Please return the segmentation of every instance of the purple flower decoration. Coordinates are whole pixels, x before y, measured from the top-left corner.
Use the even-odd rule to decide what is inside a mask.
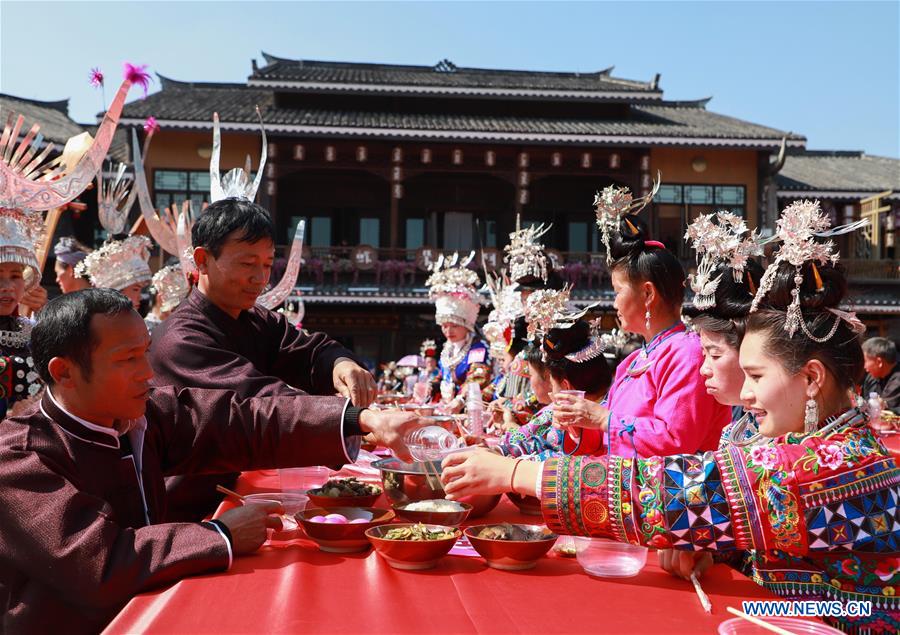
[[[141,86],[144,91],[144,97],[146,97],[148,93],[150,80],[151,80],[150,75],[146,72],[147,65],[133,65],[126,62],[124,65],[124,71],[125,79],[129,81],[133,84]]]
[[[95,88],[101,88],[104,84],[104,76],[102,72],[98,67],[93,67],[90,72],[90,84]]]
[[[153,134],[158,131],[160,127],[154,116],[148,117],[143,126],[144,131],[148,136]]]

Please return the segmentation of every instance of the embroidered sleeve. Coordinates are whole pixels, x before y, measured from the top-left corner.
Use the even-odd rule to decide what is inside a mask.
[[[815,550],[852,549],[890,551],[900,536],[896,496],[891,494],[900,484],[900,467],[868,429],[863,427],[823,437],[744,447],[727,446],[723,451],[634,459],[611,455],[600,457],[565,457],[548,459],[543,471],[542,504],[545,520],[554,531],[575,535],[600,536],[660,548],[727,551],[737,549],[779,551],[798,556]]]
[[[36,395],[44,385],[34,368],[32,357],[25,358],[17,356],[0,356],[0,398],[5,399],[10,403],[23,399],[27,399]]]
[[[607,537],[626,542],[661,548],[725,551],[743,547],[735,542],[734,519],[742,510],[732,509],[723,484],[716,455],[712,452],[699,455],[680,455],[634,459],[611,455],[603,457],[567,457],[548,460],[543,470],[542,501],[545,520],[551,529],[567,534]]]

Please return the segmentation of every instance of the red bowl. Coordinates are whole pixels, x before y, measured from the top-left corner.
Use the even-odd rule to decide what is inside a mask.
[[[546,554],[559,537],[555,534],[549,533],[546,538],[535,540],[522,541],[508,540],[496,540],[476,537],[483,528],[497,525],[493,523],[484,525],[470,526],[465,529],[465,534],[475,550],[486,560],[488,565],[493,568],[512,571],[530,569],[536,566],[537,561]],[[524,525],[520,527],[529,527]]]
[[[306,492],[311,506],[323,508],[350,507],[370,507],[374,505],[383,492],[382,488],[376,485],[371,485],[379,490],[376,494],[353,496],[339,496],[335,497],[313,494],[311,490],[316,490],[320,488],[313,488]]]
[[[507,492],[506,495],[509,500],[519,509],[522,514],[527,515],[542,516],[541,500],[533,496],[515,494],[517,493]]]
[[[370,545],[365,533],[368,529],[389,523],[395,518],[395,513],[389,509],[352,507],[324,508],[308,509],[297,515],[297,520],[303,527],[308,537],[317,543],[321,550],[328,552],[343,553],[365,551]],[[336,524],[313,522],[309,519],[318,515],[326,515],[330,513],[338,513],[350,519],[365,518],[369,514],[373,515],[368,523],[348,524]]]
[[[413,526],[415,523],[407,523],[373,527],[364,533],[382,558],[393,568],[404,570],[419,570],[433,568],[441,558],[445,556],[452,548],[462,533],[458,528],[440,525],[425,525],[430,530],[454,531],[453,536],[445,539],[424,541],[404,540],[389,540],[383,538],[384,534],[391,529]]]

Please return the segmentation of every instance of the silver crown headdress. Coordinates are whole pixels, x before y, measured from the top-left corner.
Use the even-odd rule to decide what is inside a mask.
[[[424,339],[420,347],[420,355],[423,357],[432,357],[436,356],[437,352],[437,345],[435,339]]]
[[[691,241],[697,254],[697,272],[688,276],[694,295],[693,303],[696,308],[702,310],[715,306],[715,293],[723,275],[711,276],[720,264],[725,263],[731,268],[734,281],[738,282],[742,279],[745,268],[750,257],[762,255],[762,249],[756,231],[750,232],[743,219],[732,213],[725,211],[720,211],[714,214],[701,215],[690,224],[685,234],[685,239]]]
[[[545,338],[552,329],[565,329],[570,328],[578,322],[593,308],[599,303],[594,303],[580,310],[573,310],[570,304],[572,285],[567,285],[559,290],[548,289],[536,291],[529,296],[525,303],[524,313],[527,324],[528,339],[532,341],[539,338]],[[603,353],[603,345],[598,336],[592,336],[588,343],[583,349],[566,355],[567,359],[577,363],[584,362]],[[543,345],[552,349],[553,343],[545,340]]]
[[[866,219],[831,229],[829,217],[823,213],[818,201],[801,200],[793,203],[784,209],[776,225],[776,239],[780,244],[773,261],[766,268],[750,310],[755,312],[772,287],[779,267],[784,261],[795,267],[794,288],[791,292],[792,300],[787,308],[784,329],[792,338],[799,328],[811,339],[820,343],[827,341],[836,333],[839,324],[842,320],[846,321],[855,333],[864,332],[865,328],[852,312],[827,309],[836,316],[834,325],[827,336],[819,338],[810,333],[803,317],[800,302],[800,288],[803,282],[802,267],[809,260],[818,291],[824,288],[816,264],[835,264],[840,259],[832,240],[822,242],[816,239],[827,238],[856,230],[868,224]]]
[[[623,219],[636,235],[639,231],[628,221],[627,216],[637,214],[650,203],[658,191],[661,183],[661,175],[657,171],[657,176],[649,193],[642,197],[634,199],[628,187],[619,187],[611,185],[596,193],[593,205],[596,211],[596,221],[601,233],[601,240],[606,249],[606,258],[607,264],[611,264],[610,242],[613,235],[620,234],[620,223]]]
[[[151,233],[164,250],[178,257],[186,276],[195,276],[197,269],[192,256],[191,228],[196,219],[189,200],[184,202],[181,209],[163,210],[162,215],[158,215],[149,196],[143,163],[152,132],[149,131],[143,154],[139,153],[136,133],[133,132],[133,140],[136,180],[141,211]],[[260,185],[267,158],[267,139],[261,114],[258,106],[255,110],[260,122],[262,143],[260,162],[255,179],[251,182],[251,161],[248,155],[245,167],[231,169],[224,178],[220,177],[221,134],[218,113],[213,114],[213,148],[210,160],[210,203],[229,198],[253,201]],[[293,291],[302,262],[302,253],[305,230],[305,221],[301,221],[296,228],[285,272],[278,284],[258,297],[256,304],[272,310],[283,304]]]
[[[169,312],[175,309],[180,303],[188,295],[190,288],[180,264],[163,267],[152,276],[151,284],[160,299],[162,312]]]
[[[262,145],[260,162],[255,179],[251,182],[251,173],[249,156],[245,168],[235,168],[226,173],[224,179],[220,175],[220,170],[219,166],[221,150],[221,137],[218,112],[213,114],[213,143],[210,164],[210,203],[229,198],[236,198],[250,201],[254,201],[261,182],[267,158],[267,139],[261,114],[258,105],[255,110],[260,122],[262,138]]]
[[[471,330],[474,328],[481,302],[477,289],[479,282],[478,274],[467,267],[474,257],[473,251],[466,258],[460,259],[459,254],[455,253],[449,259],[441,255],[431,269],[432,273],[425,283],[429,289],[429,297],[436,303],[436,320],[439,325],[448,322],[459,324]]]
[[[547,264],[547,257],[544,252],[544,247],[539,241],[549,230],[552,225],[530,225],[524,228],[520,228],[520,218],[517,214],[516,223],[516,230],[509,234],[510,244],[503,248],[506,253],[505,260],[508,266],[510,278],[514,281],[530,276],[539,277],[546,283],[548,277]]]
[[[0,139],[0,210],[6,210],[0,235],[6,255],[20,257],[28,268],[26,279],[29,285],[37,284],[49,246],[45,241],[54,233],[58,214],[48,214],[46,221],[41,212],[63,207],[84,192],[101,168],[112,141],[126,97],[132,84],[146,85],[148,78],[142,67],[135,67],[127,64],[124,79],[97,130],[95,140],[86,132],[70,138],[58,158],[47,161],[47,157],[58,148],[52,143],[46,143],[38,123],[34,123],[20,139],[25,121],[24,116],[9,111]],[[32,252],[28,257],[23,250],[27,248]],[[38,222],[44,227],[40,232],[37,227]]]
[[[37,258],[37,252],[43,242],[45,234],[45,228],[43,218],[39,212],[0,207],[0,263],[14,263],[23,265],[26,269],[25,279],[27,289],[35,286],[40,280],[41,268]]]
[[[482,330],[494,353],[499,354],[506,350],[510,342],[508,338],[516,319],[523,314],[524,308],[521,298],[521,294],[517,290],[515,284],[510,280],[504,270],[499,274],[491,274],[486,272],[486,286],[490,295],[493,308],[488,317],[488,321],[484,326]]]

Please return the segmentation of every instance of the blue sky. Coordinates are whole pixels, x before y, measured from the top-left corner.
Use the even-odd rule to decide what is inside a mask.
[[[281,57],[431,65],[446,57],[459,66],[592,72],[615,64],[614,76],[648,81],[658,72],[667,99],[693,99],[713,95],[709,110],[806,135],[811,149],[856,149],[883,156],[900,156],[900,3],[894,2],[388,2],[53,2],[0,0],[0,92],[44,100],[71,98],[71,113],[77,121],[93,121],[102,97],[88,83],[89,68],[99,65],[107,75],[107,98],[111,97],[123,60],[148,64],[151,70],[176,79],[199,81],[244,81],[251,70],[250,61],[263,50]]]

